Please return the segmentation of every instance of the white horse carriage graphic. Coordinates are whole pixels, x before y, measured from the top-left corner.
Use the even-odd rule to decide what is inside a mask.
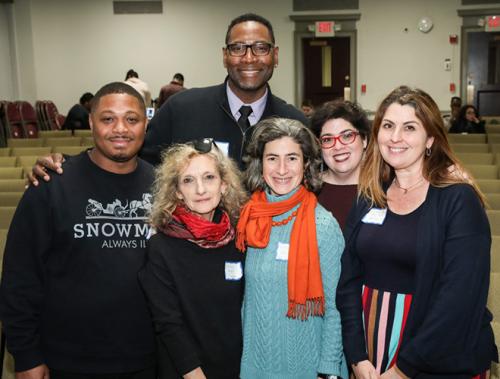
[[[122,204],[121,200],[115,199],[112,203],[108,203],[105,208],[100,201],[89,199],[85,209],[87,216],[92,217],[98,217],[104,215],[114,216],[120,218],[126,218],[141,217],[150,211],[152,195],[148,193],[144,193],[141,200],[133,200],[124,205]],[[139,209],[142,211],[138,214]]]

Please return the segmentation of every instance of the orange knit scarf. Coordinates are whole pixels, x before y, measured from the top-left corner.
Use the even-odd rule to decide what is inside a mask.
[[[264,248],[268,245],[272,226],[272,217],[287,212],[300,203],[291,233],[288,262],[288,307],[287,316],[293,318],[307,319],[309,315],[320,316],[324,315],[324,297],[316,233],[315,212],[317,201],[316,196],[301,186],[293,196],[286,200],[268,204],[264,191],[257,191],[253,193],[248,203],[243,207],[237,227],[236,247],[240,250],[245,252],[246,246]]]

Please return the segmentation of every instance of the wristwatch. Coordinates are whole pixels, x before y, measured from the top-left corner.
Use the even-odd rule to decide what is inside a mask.
[[[325,374],[318,374],[318,378],[319,377],[322,379],[341,379],[341,378],[335,375]]]

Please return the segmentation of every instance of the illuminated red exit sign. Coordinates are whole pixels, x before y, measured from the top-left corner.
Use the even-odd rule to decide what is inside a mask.
[[[489,32],[493,32],[500,31],[500,16],[487,16],[486,19],[485,31]]]
[[[335,33],[334,31],[334,27],[335,23],[332,21],[319,21],[315,23],[315,36],[318,37],[333,37]]]

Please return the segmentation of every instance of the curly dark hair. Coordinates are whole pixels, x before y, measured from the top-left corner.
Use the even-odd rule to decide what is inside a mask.
[[[360,134],[363,139],[367,139],[370,134],[371,124],[365,112],[359,104],[348,101],[340,100],[335,100],[333,101],[324,103],[321,107],[317,108],[311,120],[311,129],[318,138],[320,137],[323,125],[329,120],[341,118],[353,125]]]

